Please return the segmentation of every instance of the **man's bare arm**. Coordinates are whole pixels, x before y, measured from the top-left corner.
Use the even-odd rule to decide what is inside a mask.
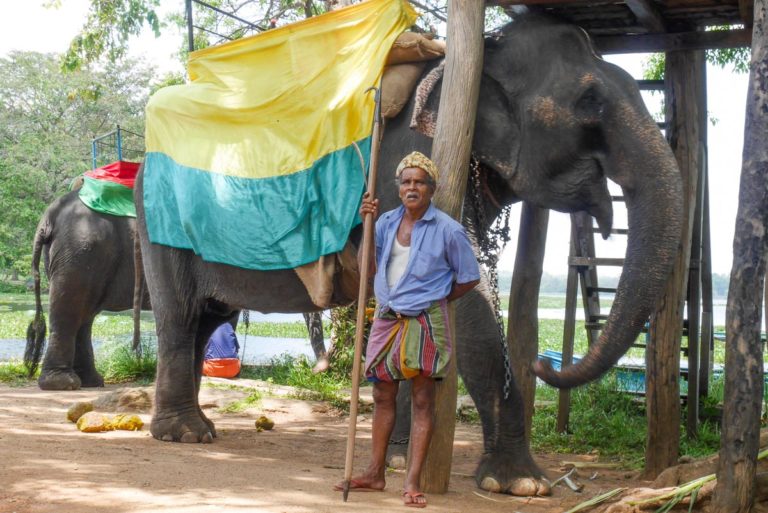
[[[461,297],[474,288],[478,284],[480,280],[474,280],[469,282],[460,284],[455,282],[454,283],[450,292],[446,299],[449,301],[453,301]]]

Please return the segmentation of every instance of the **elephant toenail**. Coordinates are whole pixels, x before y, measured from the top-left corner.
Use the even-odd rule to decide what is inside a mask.
[[[213,441],[213,437],[210,432],[208,432],[203,435],[200,441],[202,443],[212,443]]]
[[[171,442],[174,441],[173,436],[170,434],[166,434],[161,437],[161,441]]]
[[[395,455],[390,458],[389,466],[394,469],[401,469],[401,470],[406,468],[406,458],[402,455]]]
[[[480,484],[480,488],[491,492],[500,493],[501,491],[501,486],[499,482],[494,478],[490,476],[486,476],[488,477],[483,478]]]
[[[539,488],[537,481],[531,478],[520,478],[512,482],[509,489],[509,493],[516,496],[534,496],[538,494]]]
[[[198,443],[199,440],[197,434],[196,434],[192,432],[187,432],[182,435],[182,436],[180,440],[182,443]]]

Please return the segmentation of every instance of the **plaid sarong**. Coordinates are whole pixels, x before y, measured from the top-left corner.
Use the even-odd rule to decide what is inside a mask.
[[[451,356],[453,343],[447,300],[442,300],[434,303],[427,309],[414,317],[399,317],[391,311],[382,313],[377,309],[367,344],[365,371],[366,378],[373,382],[381,381],[388,382],[409,379],[419,374],[436,380],[445,376]]]

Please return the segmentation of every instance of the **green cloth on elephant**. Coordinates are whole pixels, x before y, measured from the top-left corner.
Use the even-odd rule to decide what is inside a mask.
[[[99,180],[85,175],[83,185],[79,192],[79,197],[82,202],[94,211],[117,216],[136,217],[135,205],[133,199],[133,189],[121,184],[105,180]]]

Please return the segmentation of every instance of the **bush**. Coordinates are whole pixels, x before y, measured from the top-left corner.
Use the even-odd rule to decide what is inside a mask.
[[[101,373],[106,383],[121,383],[133,381],[150,382],[155,379],[157,359],[155,338],[142,336],[138,353],[133,351],[131,347],[130,337],[122,337],[118,339],[103,343],[97,352],[96,363],[97,370]]]

